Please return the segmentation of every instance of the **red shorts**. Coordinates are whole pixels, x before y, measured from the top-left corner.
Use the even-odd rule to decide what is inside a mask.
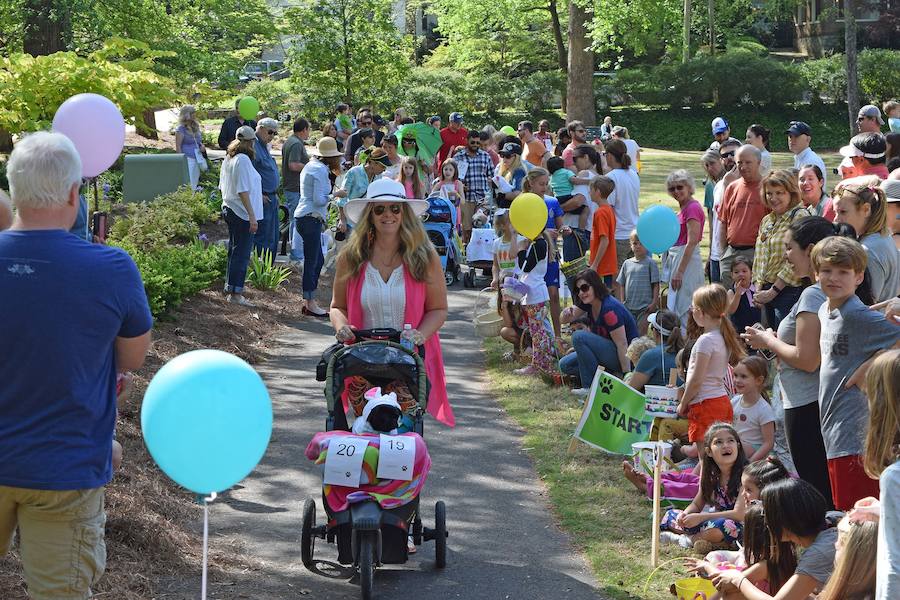
[[[733,410],[731,402],[727,396],[709,398],[690,406],[688,412],[689,425],[688,430],[688,437],[690,442],[702,442],[709,426],[718,421],[724,422],[730,425],[733,419]]]
[[[847,511],[853,508],[856,501],[869,496],[878,498],[879,494],[879,481],[871,478],[865,473],[861,455],[851,455],[827,460],[827,464],[833,500],[836,510]]]

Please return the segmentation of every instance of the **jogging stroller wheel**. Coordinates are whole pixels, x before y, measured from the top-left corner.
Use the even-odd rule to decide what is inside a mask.
[[[359,577],[361,592],[361,596],[363,600],[372,600],[374,597],[375,550],[376,536],[374,532],[365,532],[360,535],[359,542],[359,555],[358,559]]]
[[[452,272],[448,271],[445,271],[445,282],[448,287],[453,285],[454,281],[454,277]]]
[[[446,565],[446,541],[447,537],[446,524],[446,509],[443,501],[438,501],[435,505],[435,528],[434,532],[435,536],[435,566],[438,568],[444,568]]]
[[[315,502],[311,499],[306,499],[303,506],[302,515],[301,537],[300,541],[301,547],[301,560],[303,565],[309,569],[313,567],[313,557],[315,545],[315,538],[313,531],[316,525],[316,511]]]

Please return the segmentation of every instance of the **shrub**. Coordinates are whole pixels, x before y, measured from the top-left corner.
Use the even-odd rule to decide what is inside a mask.
[[[836,54],[831,56],[814,60],[802,61],[798,67],[808,88],[818,100],[829,102],[835,102],[846,98],[846,78],[843,54]]]
[[[176,308],[187,297],[209,287],[215,281],[221,277],[227,263],[227,251],[224,246],[214,245],[207,247],[197,240],[187,245],[162,247],[151,251],[145,251],[127,241],[110,243],[122,248],[128,252],[134,260],[141,274],[151,311],[154,317],[158,317],[167,311]]]
[[[273,258],[270,251],[266,250],[261,255],[256,252],[252,253],[251,260],[247,275],[247,281],[258,289],[263,291],[276,289],[289,278],[291,272],[289,268],[274,264]]]
[[[271,79],[261,79],[250,82],[241,93],[242,96],[251,96],[255,98],[259,101],[261,109],[275,119],[280,112],[290,112],[287,102],[289,94],[285,86]]]
[[[118,219],[113,225],[110,235],[111,242],[127,243],[131,247],[148,252],[161,249],[176,243],[189,243],[198,237],[200,224],[216,220],[219,214],[210,203],[206,194],[194,192],[187,188],[182,188],[175,192],[161,196],[150,202],[128,205],[125,218]]]
[[[868,98],[877,101],[900,96],[900,51],[871,49],[861,51],[858,56],[859,90],[860,98]],[[822,100],[832,102],[845,101],[846,94],[845,55],[835,54],[829,57],[802,62],[799,68],[805,79],[806,84],[816,97]]]
[[[513,88],[515,96],[514,105],[517,109],[529,112],[536,112],[550,107],[555,103],[559,102],[561,92],[566,86],[566,75],[560,71],[538,71],[513,80]]]

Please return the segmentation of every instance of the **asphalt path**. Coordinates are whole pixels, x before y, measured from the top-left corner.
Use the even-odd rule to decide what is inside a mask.
[[[424,525],[433,526],[434,501],[442,500],[447,504],[448,554],[446,569],[434,568],[434,544],[426,541],[406,565],[386,567],[375,574],[375,588],[379,599],[414,597],[418,600],[458,598],[499,599],[592,599],[603,598],[581,555],[574,550],[567,535],[559,529],[548,506],[546,492],[522,448],[522,434],[487,391],[480,341],[473,333],[470,310],[476,294],[458,284],[450,289],[450,315],[441,332],[449,395],[458,423],[452,430],[427,417],[425,437],[433,463],[421,500]],[[236,540],[260,568],[246,573],[213,574],[208,598],[276,600],[298,597],[352,599],[361,597],[352,571],[338,564],[336,547],[319,539],[315,549],[316,573],[301,566],[299,539],[302,503],[307,496],[316,499],[318,523],[322,523],[321,470],[303,456],[305,448],[314,433],[323,430],[326,413],[322,383],[315,381],[315,367],[323,351],[334,340],[329,324],[306,319],[279,337],[278,355],[258,368],[271,392],[275,416],[273,436],[266,455],[252,475],[210,507],[211,548]],[[197,598],[198,593],[188,593],[191,582],[182,581],[160,598]]]

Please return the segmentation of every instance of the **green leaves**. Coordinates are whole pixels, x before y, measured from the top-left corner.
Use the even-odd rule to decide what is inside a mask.
[[[275,264],[271,252],[265,249],[261,254],[256,252],[252,253],[247,275],[247,281],[257,289],[264,291],[277,289],[283,283],[289,279],[291,272],[289,268]]]

